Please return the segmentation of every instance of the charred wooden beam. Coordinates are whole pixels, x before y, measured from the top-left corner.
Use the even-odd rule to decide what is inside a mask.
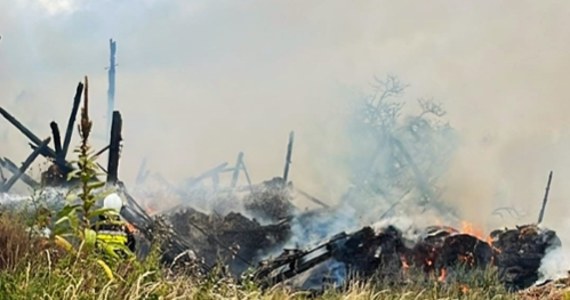
[[[284,184],[286,185],[288,181],[289,172],[291,161],[293,147],[294,137],[294,132],[292,131],[289,136],[289,140],[287,148],[287,152],[283,177]]]
[[[65,160],[66,155],[67,155],[72,136],[76,118],[79,107],[81,101],[81,97],[83,90],[83,83],[79,82],[76,89],[76,93],[74,97],[72,110],[68,121],[67,128],[65,134],[62,152],[62,156]]]
[[[3,185],[3,189],[5,192],[9,191],[16,182],[18,180],[22,177],[22,174],[24,174],[28,168],[33,162],[40,154],[41,149],[47,147],[48,143],[52,140],[49,137],[43,141],[38,147],[37,149],[33,151],[23,163],[22,165],[16,173]]]
[[[63,153],[62,148],[60,133],[58,126],[58,124],[54,121],[50,122],[50,127],[52,132],[54,145],[56,156],[56,160],[60,163],[64,161]]]
[[[41,144],[42,144],[42,140],[38,137],[25,126],[20,122],[13,116],[0,106],[0,114],[12,124],[21,132],[32,141],[32,142],[36,147]],[[45,147],[45,152],[43,149],[40,154],[44,155],[44,156],[52,158],[56,158],[56,154],[54,150],[48,147]]]
[[[19,170],[18,166],[13,162],[7,158],[2,158],[4,159],[0,159],[0,165],[8,170],[13,174],[18,174]],[[40,184],[29,176],[27,174],[23,173],[22,175],[21,173],[21,180],[29,186],[33,188],[38,187]]]
[[[106,151],[109,150],[110,146],[111,145],[108,145],[106,146],[97,152],[96,152],[94,156],[98,156],[102,154]]]
[[[540,211],[538,220],[538,224],[540,224],[543,220],[545,209],[547,203],[548,197],[549,192],[552,179],[553,173],[554,172],[550,171],[546,188],[545,193],[543,200],[542,206]]]
[[[121,133],[122,127],[122,120],[121,115],[119,111],[114,111],[113,114],[109,147],[109,155],[107,171],[108,171],[107,178],[107,182],[114,184],[118,181],[118,174],[119,160],[122,137]]]

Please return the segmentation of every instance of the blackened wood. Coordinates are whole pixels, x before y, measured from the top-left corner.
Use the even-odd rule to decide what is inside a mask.
[[[66,155],[67,155],[72,136],[76,118],[79,107],[81,101],[81,97],[83,90],[83,83],[78,83],[78,84],[74,98],[72,110],[70,115],[65,134],[62,152],[62,156],[65,160]]]
[[[64,160],[63,156],[61,140],[60,133],[58,126],[58,124],[54,121],[50,122],[50,127],[52,132],[54,145],[56,156],[56,160],[60,161]]]
[[[0,113],[11,123],[27,137],[30,139],[35,146],[42,144],[42,140],[38,137],[25,126],[20,122],[13,116],[1,107],[0,108]],[[44,152],[43,150],[41,154],[48,157],[55,158],[56,156],[55,151],[48,147],[46,147]]]
[[[289,172],[291,161],[293,147],[294,137],[294,132],[292,131],[289,136],[289,140],[287,148],[287,152],[285,166],[283,176],[283,181],[284,185],[286,185],[288,181]]]
[[[107,182],[114,184],[117,182],[118,178],[119,156],[120,154],[120,147],[122,139],[121,133],[122,127],[122,120],[121,115],[119,111],[114,111],[113,114],[109,147],[109,155],[107,171]]]
[[[106,151],[109,150],[110,146],[111,145],[107,145],[96,153],[95,153],[94,157],[95,155],[96,157],[100,155]]]
[[[543,200],[542,206],[540,211],[538,220],[538,224],[540,224],[543,220],[545,209],[547,203],[549,191],[552,179],[553,173],[554,172],[550,171],[546,188],[545,193]]]
[[[19,168],[18,172],[13,175],[3,186],[4,192],[8,192],[16,182],[18,180],[21,178],[22,174],[24,174],[28,168],[39,155],[42,148],[47,147],[47,145],[51,140],[51,138],[47,138],[41,143],[35,151],[33,151],[23,163],[21,167]]]

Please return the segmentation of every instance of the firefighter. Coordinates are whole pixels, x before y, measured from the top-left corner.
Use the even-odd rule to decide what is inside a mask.
[[[116,253],[122,256],[126,255],[122,249],[125,245],[133,254],[135,250],[135,241],[133,233],[132,233],[121,219],[120,214],[121,210],[123,207],[123,202],[120,196],[115,193],[109,195],[104,199],[103,206],[104,208],[113,210],[111,212],[100,216],[100,220],[97,224],[95,229],[97,233],[97,239],[105,243],[106,245],[114,248]]]

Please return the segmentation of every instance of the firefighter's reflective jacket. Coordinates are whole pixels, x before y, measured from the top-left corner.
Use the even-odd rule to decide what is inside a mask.
[[[124,224],[122,224],[118,218],[108,217],[101,217],[100,223],[96,226],[97,238],[108,246],[116,248],[120,248],[126,246],[133,252],[135,251],[135,241],[134,236],[128,229]]]

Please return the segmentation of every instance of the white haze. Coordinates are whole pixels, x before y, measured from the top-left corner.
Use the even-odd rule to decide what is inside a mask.
[[[297,132],[290,179],[311,193],[334,204],[348,186],[346,157],[352,152],[345,129],[348,112],[356,100],[353,91],[369,92],[373,75],[395,74],[411,85],[406,98],[412,105],[419,96],[433,97],[445,105],[448,120],[461,136],[461,146],[444,181],[447,201],[460,209],[465,219],[488,228],[536,221],[548,171],[555,170],[545,225],[558,231],[566,245],[570,242],[570,223],[566,222],[569,205],[570,186],[563,184],[570,178],[569,81],[570,25],[570,3],[563,1],[285,1],[217,1],[3,0],[0,13],[0,103],[42,137],[49,136],[49,122],[56,119],[64,129],[75,86],[85,75],[89,75],[92,115],[99,138],[93,141],[98,146],[105,146],[104,134],[109,37],[118,41],[117,106],[124,118],[124,146],[120,176],[128,183],[133,183],[141,159],[149,158],[149,168],[176,182],[226,161],[232,163],[239,151],[244,151],[246,162],[255,183],[282,174],[288,131]],[[5,121],[0,122],[1,155],[21,162],[29,152],[26,139]],[[500,206],[514,206],[528,214],[520,220],[493,218],[491,211]]]

